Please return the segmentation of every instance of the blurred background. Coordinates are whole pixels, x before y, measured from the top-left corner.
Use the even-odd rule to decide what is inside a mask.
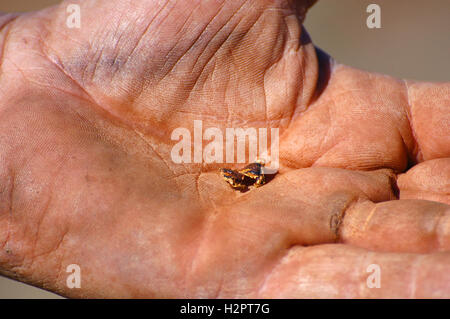
[[[425,81],[450,81],[450,0],[374,0],[370,1],[362,0],[319,0],[317,4],[311,9],[307,17],[305,25],[314,43],[330,54],[339,62],[365,70],[392,75],[396,77]],[[62,298],[43,290],[0,277],[0,298]],[[56,0],[0,0],[0,11],[6,12],[29,11],[60,3]],[[381,8],[381,29],[369,29],[366,24],[366,19],[371,14],[366,12],[366,8],[372,3],[378,4]]]

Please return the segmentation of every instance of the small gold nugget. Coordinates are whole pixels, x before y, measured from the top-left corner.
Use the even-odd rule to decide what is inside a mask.
[[[261,186],[265,183],[264,166],[264,162],[260,161],[257,161],[248,165],[242,169],[237,171],[229,169],[222,168],[219,170],[224,180],[230,184],[232,188],[243,191],[247,190],[249,186],[253,186],[257,187]]]

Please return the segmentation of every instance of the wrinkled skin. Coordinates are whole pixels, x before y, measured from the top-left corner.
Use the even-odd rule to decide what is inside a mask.
[[[301,24],[311,1],[233,1],[199,0],[161,1],[81,1],[82,25],[79,30],[65,27],[67,3],[35,13],[1,16],[0,135],[0,273],[70,297],[450,297],[450,84],[412,83],[339,65],[314,47]],[[267,185],[242,193],[235,191],[218,175],[219,164],[175,164],[169,155],[174,145],[170,132],[179,126],[192,130],[194,120],[203,120],[203,127],[280,127],[280,172]],[[81,268],[81,289],[66,288],[66,266],[77,263]],[[381,288],[367,288],[370,264],[381,266]],[[226,167],[241,168],[242,163]]]

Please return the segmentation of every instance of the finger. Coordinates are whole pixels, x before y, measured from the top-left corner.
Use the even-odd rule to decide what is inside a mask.
[[[450,114],[449,109],[450,83],[413,83],[398,80],[382,75],[368,73],[345,66],[334,64],[329,73],[329,78],[323,91],[305,112],[294,114],[288,131],[280,140],[280,151],[282,162],[291,167],[326,166],[359,169],[369,169],[386,167],[403,172],[409,164],[437,158],[450,157]]]
[[[252,241],[259,247],[262,242],[269,243],[273,240],[274,244],[282,246],[296,244],[307,245],[333,242],[337,240],[339,226],[346,209],[352,203],[360,199],[371,200],[376,202],[394,199],[395,195],[391,189],[392,175],[389,170],[383,170],[371,172],[353,171],[331,168],[308,168],[292,171],[278,176],[267,184],[243,194],[232,190],[226,182],[220,180],[217,173],[217,181],[207,174],[203,175],[199,182],[199,189],[204,201],[211,201],[215,207],[219,207],[222,213],[217,216],[216,227],[211,228],[212,236],[216,232],[229,228],[231,234],[236,233],[248,235],[246,241]]]
[[[438,159],[426,161],[415,166],[404,174],[399,175],[397,182],[400,190],[400,199],[423,199],[450,204],[450,158],[441,158],[443,159]]]
[[[293,117],[289,130],[280,139],[280,155],[282,162],[292,167],[326,166],[365,170],[377,168],[390,168],[400,172],[407,168],[409,149],[414,148],[415,143],[405,110],[407,102],[406,91],[402,82],[386,76],[372,74],[345,66],[333,64],[330,71],[329,78],[322,93],[309,107],[307,111]]]
[[[341,242],[372,250],[400,252],[419,252],[450,251],[450,206],[440,203],[421,200],[399,200],[380,203],[376,204],[370,201],[358,202],[347,210],[340,231],[340,238]]]
[[[243,193],[234,190],[216,173],[207,173],[200,176],[196,186],[204,206],[213,208],[199,225],[199,234],[190,245],[196,247],[191,269],[192,277],[190,284],[192,288],[212,286],[209,291],[198,291],[222,297],[230,296],[233,291],[240,291],[239,295],[247,296],[249,291],[242,292],[243,287],[256,286],[274,263],[292,245],[309,245],[335,242],[341,219],[345,210],[353,201],[363,198],[375,201],[389,200],[395,198],[391,188],[392,173],[387,170],[368,172],[351,171],[333,168],[307,168],[281,174],[263,186]],[[192,248],[188,247],[182,255],[187,255]],[[215,282],[223,283],[218,287],[213,286]]]
[[[417,147],[416,154],[419,161],[441,158],[450,157],[450,82],[446,83],[412,83],[405,80],[408,96],[408,108],[411,126],[417,143]]]
[[[269,273],[261,285],[257,297],[261,298],[446,298],[450,297],[450,253],[438,253],[425,255],[372,252],[362,249],[345,245],[334,244],[308,247],[292,247]]]

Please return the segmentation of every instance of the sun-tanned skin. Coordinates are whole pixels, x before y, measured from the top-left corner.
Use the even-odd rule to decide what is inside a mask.
[[[416,83],[361,71],[336,63],[314,48],[301,24],[311,1],[266,0],[92,1],[81,1],[82,28],[66,28],[66,3],[39,12],[0,16],[0,273],[72,297],[450,297],[450,84]],[[176,164],[171,161],[171,132],[180,126],[192,130],[194,120],[203,120],[203,127],[280,127],[280,171],[271,182],[242,194],[232,189],[217,172],[223,164]],[[77,263],[81,268],[82,289],[66,288],[66,266]],[[366,286],[368,265],[377,263],[381,268],[381,288],[371,289]]]

